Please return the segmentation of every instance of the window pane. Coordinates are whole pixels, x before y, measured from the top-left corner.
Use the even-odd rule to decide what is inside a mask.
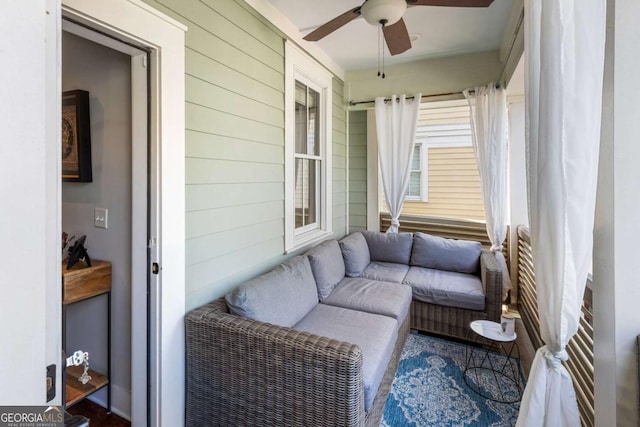
[[[315,155],[319,155],[320,153],[319,140],[320,124],[319,109],[320,100],[319,93],[309,88],[308,93],[309,108],[308,111],[309,122],[308,131],[308,149],[307,153]]]
[[[316,222],[316,200],[318,191],[317,184],[319,183],[317,173],[319,169],[316,164],[318,161],[306,159],[296,159],[295,164],[295,227],[299,228]]]
[[[295,99],[296,103],[298,103],[304,106],[308,105],[307,104],[307,89],[306,85],[303,84],[298,81],[296,81],[295,86]]]
[[[420,190],[420,182],[421,172],[411,172],[409,184],[407,190],[405,197],[421,197]]]
[[[304,217],[303,202],[304,197],[303,193],[304,189],[304,168],[303,159],[296,159],[295,162],[295,228],[299,228],[303,226],[304,222],[303,217]]]
[[[416,171],[422,170],[421,169],[420,165],[421,161],[420,156],[421,152],[420,148],[420,144],[416,144],[414,147],[412,162],[411,170]]]
[[[317,174],[317,170],[316,165],[319,162],[315,160],[306,160],[308,169],[308,180],[307,203],[307,208],[306,225],[316,223],[316,199],[318,190],[317,185],[319,182]]]
[[[307,142],[307,87],[304,85],[296,81],[295,100],[295,152],[298,154],[306,154],[307,152],[306,146]]]

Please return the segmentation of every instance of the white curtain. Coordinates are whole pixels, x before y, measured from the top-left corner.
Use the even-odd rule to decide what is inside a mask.
[[[407,99],[406,95],[394,96],[385,102],[385,98],[381,97],[375,99],[376,124],[378,145],[379,160],[386,202],[391,216],[391,225],[387,232],[397,233],[399,226],[399,218],[409,181],[411,163],[414,149],[421,94],[414,94],[412,99]]]
[[[477,87],[473,92],[468,89],[463,92],[469,103],[472,133],[472,140],[479,171],[482,188],[487,233],[492,244],[491,250],[496,256],[499,265],[502,271],[503,283],[503,288],[505,292],[512,288],[509,272],[502,252],[503,248],[502,244],[506,237],[508,222],[508,120],[506,94],[504,90],[492,83],[487,86]]]
[[[527,0],[525,21],[527,168],[530,226],[542,337],[546,344],[537,351],[523,397],[517,427],[543,426],[552,427],[581,426],[572,380],[561,362],[569,357],[564,347],[577,331],[585,285],[591,258],[600,130],[605,32],[605,0]]]

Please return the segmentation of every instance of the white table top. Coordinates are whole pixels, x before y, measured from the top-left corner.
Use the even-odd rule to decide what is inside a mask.
[[[501,331],[501,327],[500,323],[495,322],[487,320],[477,320],[471,322],[470,325],[471,328],[474,332],[483,337],[494,341],[503,342],[509,342],[514,341],[517,337],[515,331],[513,335],[503,335]]]

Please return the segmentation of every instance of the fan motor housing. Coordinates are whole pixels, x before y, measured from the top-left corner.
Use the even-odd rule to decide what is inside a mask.
[[[383,24],[386,25],[392,25],[401,19],[405,12],[407,7],[406,0],[367,0],[361,7],[361,14],[369,24],[376,26]]]

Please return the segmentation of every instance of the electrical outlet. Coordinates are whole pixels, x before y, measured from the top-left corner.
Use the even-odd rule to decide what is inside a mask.
[[[97,228],[102,228],[107,229],[108,227],[108,209],[104,208],[95,208],[94,211],[94,226]]]
[[[57,365],[53,364],[46,367],[46,382],[47,392],[46,390],[47,402],[48,402],[54,399],[56,394],[56,366]]]

